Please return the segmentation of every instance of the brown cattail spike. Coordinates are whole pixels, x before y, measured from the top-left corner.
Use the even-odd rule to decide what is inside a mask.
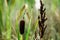
[[[26,21],[22,20],[20,22],[19,28],[20,26],[20,34],[24,34],[25,22]]]

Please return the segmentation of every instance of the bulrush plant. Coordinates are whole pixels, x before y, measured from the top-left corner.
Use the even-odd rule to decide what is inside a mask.
[[[19,28],[20,26],[20,34],[22,34],[23,36],[25,27],[25,22],[26,21],[22,20],[20,22]]]

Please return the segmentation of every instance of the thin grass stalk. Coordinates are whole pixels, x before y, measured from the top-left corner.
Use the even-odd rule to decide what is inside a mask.
[[[2,16],[2,12],[0,8],[0,40],[2,37],[2,29],[3,25]]]
[[[2,17],[3,7],[3,0],[0,0],[0,40],[2,40],[2,30],[3,28],[2,29],[3,25]]]
[[[31,27],[30,29],[31,25],[32,18],[31,16],[29,24],[26,35],[26,40],[28,40],[29,35],[30,31]]]
[[[4,3],[5,7],[5,11],[6,15],[5,14],[6,18],[6,40],[11,40],[11,25],[10,21],[11,23],[10,19],[11,21],[10,16],[10,10],[8,5],[7,4],[7,0],[4,1],[5,5]]]
[[[25,40],[29,40],[28,37],[29,39],[29,34],[31,29],[32,17],[32,8],[30,12],[31,13],[29,21],[28,27]]]
[[[23,35],[20,34],[19,27],[19,20],[23,15],[25,13],[23,13],[25,10],[25,4],[23,7],[19,12],[16,18],[16,30],[18,38],[18,40],[23,40]]]

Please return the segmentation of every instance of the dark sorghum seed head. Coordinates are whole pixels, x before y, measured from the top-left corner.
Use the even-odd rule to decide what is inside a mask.
[[[38,19],[40,19],[40,16],[38,16]]]
[[[20,23],[19,27],[20,27],[19,31],[20,29],[20,34],[24,34],[25,22],[24,20],[21,20]]]
[[[42,30],[41,33],[40,38],[43,38],[44,32],[44,30]]]

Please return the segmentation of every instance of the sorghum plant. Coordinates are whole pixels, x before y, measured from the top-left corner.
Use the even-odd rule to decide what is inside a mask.
[[[46,11],[45,13],[46,8],[43,8],[44,5],[41,0],[40,1],[40,6],[41,4],[40,8],[39,12],[40,10],[40,16],[38,16],[38,18],[39,30],[40,38],[43,38],[44,33],[47,26],[46,24],[45,26],[45,21],[47,20],[46,15]]]

